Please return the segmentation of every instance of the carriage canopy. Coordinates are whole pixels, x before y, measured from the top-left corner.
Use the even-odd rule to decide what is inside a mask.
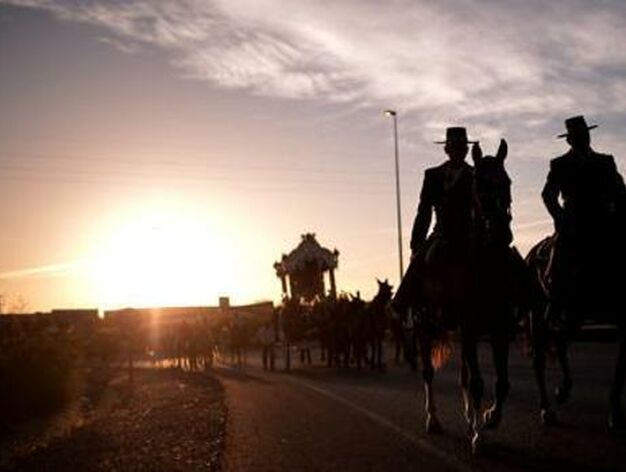
[[[321,246],[317,241],[314,233],[307,233],[302,235],[300,244],[288,254],[283,254],[281,260],[274,264],[277,277],[281,278],[283,296],[300,300],[311,301],[315,298],[327,295],[324,274],[328,272],[329,286],[329,295],[333,297],[336,295],[336,288],[334,272],[338,265],[339,252],[336,248],[332,251]]]

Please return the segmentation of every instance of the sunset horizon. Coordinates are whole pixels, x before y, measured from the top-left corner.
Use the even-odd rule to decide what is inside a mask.
[[[550,0],[0,0],[0,429],[0,470],[281,472],[625,470],[626,321],[623,292],[626,253],[626,0]]]
[[[0,97],[4,103],[0,131],[0,211],[7,221],[0,237],[0,290],[7,308],[21,299],[33,311],[62,307],[210,304],[222,294],[241,304],[263,299],[280,302],[281,287],[272,265],[298,244],[301,234],[315,232],[321,245],[340,250],[337,290],[374,297],[377,277],[398,285],[398,254],[392,121],[382,111],[397,109],[404,259],[408,261],[410,234],[424,170],[446,159],[439,141],[448,126],[466,125],[471,139],[478,139],[486,153],[494,153],[501,137],[509,141],[508,171],[513,181],[513,242],[522,254],[554,229],[539,197],[551,158],[568,150],[565,141],[556,139],[567,117],[582,114],[601,127],[592,132],[594,149],[614,154],[618,168],[623,169],[626,142],[623,138],[626,55],[620,46],[626,11],[615,3],[588,12],[585,2],[568,3],[567,10],[552,6],[538,16],[532,3],[457,2],[454,9],[439,5],[399,3],[383,10],[372,3],[346,2],[330,7],[307,1],[296,7],[272,0],[220,2],[88,2],[16,0],[0,2]],[[567,27],[573,21],[584,21],[585,29]]]

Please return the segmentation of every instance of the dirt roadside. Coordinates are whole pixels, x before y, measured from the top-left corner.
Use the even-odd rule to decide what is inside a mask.
[[[224,444],[226,413],[223,387],[211,374],[185,372],[178,369],[136,369],[133,388],[129,387],[127,376],[121,375],[112,379],[107,386],[93,390],[81,399],[80,405],[71,409],[61,420],[66,423],[53,434],[48,434],[45,440],[32,438],[28,441],[4,442],[0,470],[82,470],[152,470],[219,470]]]

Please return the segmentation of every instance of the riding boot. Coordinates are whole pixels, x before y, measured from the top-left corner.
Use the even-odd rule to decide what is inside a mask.
[[[411,261],[390,304],[393,311],[399,315],[402,320],[405,316],[407,311],[416,298],[416,292],[419,280],[421,263],[419,257],[415,257]]]

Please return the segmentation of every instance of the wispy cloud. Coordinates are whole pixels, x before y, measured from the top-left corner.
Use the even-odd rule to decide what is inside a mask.
[[[354,102],[364,106],[394,106],[428,117],[429,122],[438,123],[470,118],[495,133],[507,127],[511,116],[530,125],[582,109],[592,113],[622,113],[626,105],[626,31],[626,4],[618,0],[591,3],[583,0],[532,1],[494,1],[460,0],[445,2],[381,2],[348,0],[342,2],[257,0],[102,1],[48,0],[10,0],[5,3],[47,10],[64,20],[90,23],[105,28],[115,36],[114,47],[135,51],[137,42],[165,49],[184,76],[207,81],[219,87],[243,89],[251,93],[277,97]]]
[[[18,279],[27,278],[38,278],[61,277],[69,275],[77,271],[83,265],[83,261],[77,260],[65,263],[53,264],[1,272],[0,275],[0,280]]]
[[[137,45],[132,43],[120,41],[120,40],[109,37],[100,37],[99,41],[105,44],[109,44],[118,50],[125,53],[132,54],[136,53],[141,49]]]

